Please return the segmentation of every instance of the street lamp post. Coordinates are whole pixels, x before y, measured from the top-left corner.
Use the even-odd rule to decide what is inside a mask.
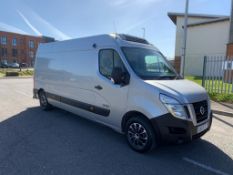
[[[180,74],[183,76],[184,76],[185,66],[186,50],[187,35],[187,31],[188,17],[188,16],[189,0],[186,0],[185,14],[184,19],[185,17],[184,22],[184,26],[183,31],[184,29],[183,36],[184,34],[183,39],[182,55],[181,58],[180,70]]]

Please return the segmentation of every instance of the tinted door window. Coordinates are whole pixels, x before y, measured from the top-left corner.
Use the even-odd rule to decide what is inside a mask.
[[[111,75],[114,67],[118,67],[122,68],[123,71],[125,71],[125,68],[123,63],[118,53],[115,51],[111,49],[104,49],[106,50],[101,50],[99,53],[99,70],[102,75],[109,79],[111,79]]]

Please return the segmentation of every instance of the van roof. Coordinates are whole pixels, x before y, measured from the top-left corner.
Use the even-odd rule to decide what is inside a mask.
[[[60,41],[49,43],[45,43],[40,44],[39,51],[44,53],[62,51],[67,50],[89,50],[95,48],[102,47],[106,47],[106,48],[117,44],[117,43],[121,46],[129,46],[148,47],[152,47],[152,45],[146,40],[145,39],[129,35],[123,34],[102,34],[104,35],[99,35],[74,39],[68,40]]]
[[[111,34],[116,36],[114,37],[120,38],[122,40],[133,42],[144,44],[150,44],[148,41],[143,38],[138,37],[130,35],[122,34],[113,34]]]

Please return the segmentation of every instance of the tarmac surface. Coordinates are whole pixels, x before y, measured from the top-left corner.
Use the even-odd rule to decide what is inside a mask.
[[[222,110],[225,113],[214,114],[214,117],[211,130],[200,139],[187,144],[173,145],[165,145],[145,154],[140,154],[133,151],[129,148],[123,135],[119,134],[108,128],[65,111],[57,109],[46,112],[40,109],[38,100],[32,98],[33,81],[31,77],[22,79],[0,79],[0,175],[32,175],[56,174],[67,175],[71,174],[94,175],[102,175],[135,174],[152,175],[191,174],[206,175],[211,174],[228,175],[233,174],[233,117],[228,115],[231,111]],[[224,108],[215,104],[212,106],[216,112]]]

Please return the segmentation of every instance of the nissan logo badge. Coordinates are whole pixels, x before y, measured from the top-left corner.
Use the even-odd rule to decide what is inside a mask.
[[[201,115],[204,115],[205,111],[204,107],[202,106],[201,105],[200,110]]]

